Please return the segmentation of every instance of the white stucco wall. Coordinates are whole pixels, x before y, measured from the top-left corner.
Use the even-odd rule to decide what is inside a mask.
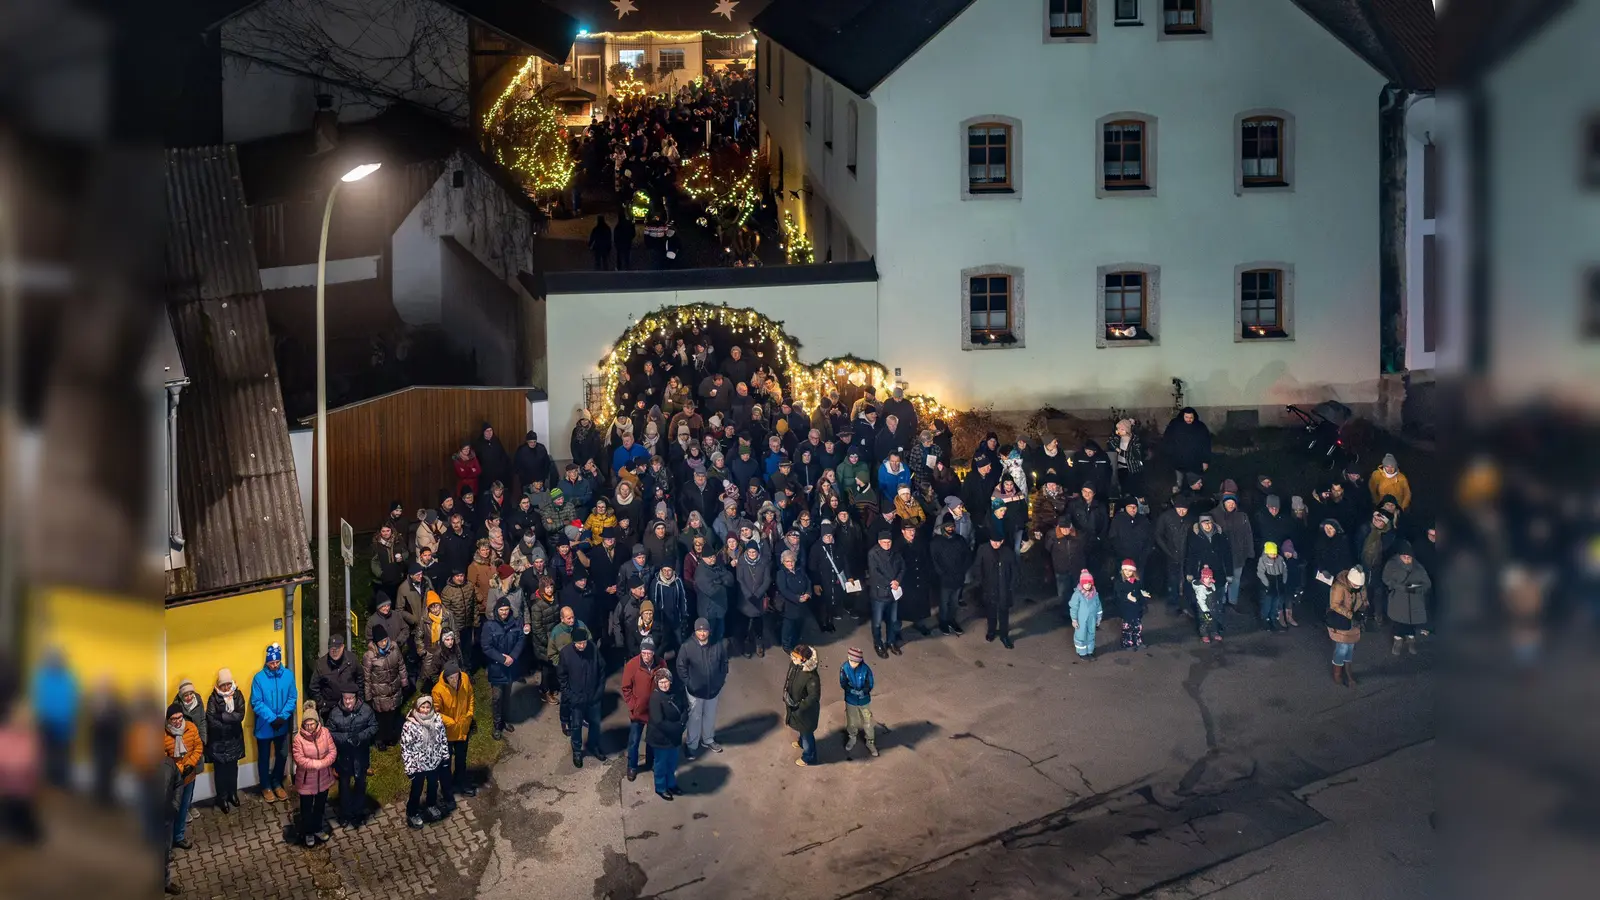
[[[1434,141],[1437,153],[1442,153],[1443,135],[1439,134],[1436,122],[1436,101],[1431,95],[1416,99],[1407,109],[1406,122],[1407,177],[1406,182],[1406,269],[1404,302],[1406,310],[1406,368],[1413,371],[1434,369],[1436,363],[1438,343],[1430,350],[1426,343],[1426,292],[1424,250],[1427,236],[1432,235],[1435,241],[1436,291],[1443,282],[1442,269],[1446,253],[1437,229],[1437,218],[1430,219],[1425,216],[1424,190],[1425,180],[1425,149],[1428,141]],[[1441,302],[1436,308],[1435,328],[1447,323]],[[1442,198],[1435,197],[1436,204],[1442,203]]]
[[[1592,37],[1600,31],[1600,3],[1578,3],[1547,26],[1488,77],[1491,177],[1492,321],[1490,329],[1492,379],[1504,399],[1513,402],[1556,396],[1596,408],[1600,399],[1600,341],[1580,335],[1584,272],[1600,264],[1600,192],[1582,185],[1579,172],[1586,120],[1600,109],[1600,61]]]
[[[751,309],[783,323],[784,330],[800,342],[803,363],[852,353],[867,359],[877,358],[876,284],[870,282],[811,285],[593,294],[551,294],[546,301],[548,344],[551,445],[558,456],[567,453],[566,439],[576,421],[575,413],[583,406],[583,378],[599,373],[598,361],[610,352],[615,341],[641,317],[662,308],[693,303],[723,304]]]
[[[441,236],[453,236],[499,278],[510,283],[520,271],[531,271],[534,234],[525,212],[503,188],[464,154],[458,153],[450,158],[436,182],[404,219],[391,238],[391,292],[398,315],[410,325],[439,324],[445,286],[441,276]],[[465,182],[461,188],[454,185],[454,172],[463,170]]]
[[[469,112],[468,25],[465,16],[434,0],[267,0],[226,21],[221,28],[223,64],[224,141],[237,142],[309,129],[317,93],[329,93],[342,121],[359,121],[376,115],[396,99],[403,99],[456,120],[465,120]]]
[[[992,402],[1000,409],[1158,407],[1169,404],[1170,377],[1183,377],[1196,406],[1262,406],[1329,397],[1360,404],[1377,399],[1379,274],[1378,111],[1383,78],[1300,10],[1288,3],[1216,4],[1210,37],[1198,40],[1160,40],[1154,13],[1143,28],[1112,28],[1112,4],[1101,1],[1094,43],[1046,43],[1040,3],[979,0],[875,91],[877,205],[888,212],[875,246],[880,273],[880,362],[903,369],[912,387],[958,405]],[[961,269],[994,263],[1021,267],[1025,280],[1025,349],[962,350]],[[1097,267],[1125,262],[1160,265],[1159,344],[1096,349]],[[1156,116],[1156,197],[1095,199],[1100,139],[1095,120],[1121,110]],[[1280,108],[1294,114],[1293,191],[1235,195],[1235,115],[1255,108]],[[992,114],[1021,120],[1022,191],[1012,198],[961,200],[965,155],[962,121]],[[1292,342],[1235,342],[1235,266],[1258,261],[1288,262],[1295,272]]]
[[[857,96],[767,38],[759,40],[757,95],[762,133],[772,137],[771,163],[776,171],[779,147],[784,150],[785,190],[800,190],[809,178],[812,198],[785,196],[783,209],[793,212],[813,241],[819,262],[824,261],[828,239],[824,209],[832,210],[834,261],[848,261],[847,246],[852,237],[862,252],[860,258],[870,258],[876,249],[878,111],[871,100]],[[768,63],[759,56],[770,47],[785,54],[783,101],[778,101],[779,87],[776,70],[770,88],[759,67]],[[852,101],[857,107],[859,122],[856,173],[848,171],[848,110]],[[825,148],[824,95],[832,90],[833,148]],[[806,70],[813,72],[810,92],[811,128],[806,128]]]

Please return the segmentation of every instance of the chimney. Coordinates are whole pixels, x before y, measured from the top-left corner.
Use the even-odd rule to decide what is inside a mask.
[[[311,126],[313,143],[312,155],[321,155],[330,152],[336,148],[338,143],[338,114],[332,107],[333,98],[330,94],[320,93],[316,95],[317,108],[314,113]]]

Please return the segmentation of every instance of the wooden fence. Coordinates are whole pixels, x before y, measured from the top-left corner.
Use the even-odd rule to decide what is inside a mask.
[[[416,386],[328,411],[328,448],[330,525],[336,529],[338,518],[347,519],[359,533],[374,530],[386,516],[392,500],[401,500],[412,515],[417,509],[437,507],[440,489],[452,489],[456,482],[450,457],[467,440],[477,437],[482,422],[495,426],[497,440],[513,455],[530,426],[528,388],[439,387]],[[315,416],[302,422],[315,426]]]

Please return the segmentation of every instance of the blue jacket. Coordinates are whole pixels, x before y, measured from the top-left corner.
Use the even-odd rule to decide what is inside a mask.
[[[893,504],[901,484],[911,485],[911,474],[909,468],[903,464],[899,473],[891,473],[888,469],[888,463],[885,462],[878,467],[877,479],[879,491],[887,505]]]
[[[863,661],[859,666],[850,666],[848,662],[840,667],[839,683],[844,695],[846,704],[852,706],[866,706],[870,704],[871,694],[875,685],[874,675],[868,664]]]
[[[1091,596],[1086,596],[1080,589],[1075,589],[1069,601],[1069,609],[1072,620],[1081,622],[1092,619],[1096,624],[1101,620],[1103,611],[1101,597],[1098,592]]]
[[[283,737],[299,726],[296,720],[298,696],[294,673],[285,665],[274,672],[264,667],[253,677],[250,693],[250,706],[255,715],[254,735],[258,738]],[[273,729],[272,721],[282,718],[286,723],[279,729]]]
[[[76,678],[66,666],[58,660],[40,668],[33,677],[31,703],[34,716],[42,728],[57,736],[70,738],[76,728],[79,693]]]
[[[648,460],[650,453],[641,445],[636,443],[630,448],[618,446],[612,456],[612,470],[614,475],[637,460]]]
[[[519,661],[526,643],[522,620],[514,614],[503,621],[497,615],[483,623],[480,629],[480,646],[488,662],[488,679],[491,684],[510,684],[516,679]],[[513,659],[510,665],[504,663],[503,656],[509,656]]]

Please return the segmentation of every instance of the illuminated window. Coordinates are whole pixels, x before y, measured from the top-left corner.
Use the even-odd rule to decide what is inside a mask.
[[[684,49],[664,49],[659,51],[657,73],[664,73],[677,70],[683,70],[686,66],[686,57]]]
[[[1018,267],[1001,265],[970,268],[962,270],[962,350],[1014,348],[1023,346],[1023,271]]]
[[[1282,339],[1292,338],[1293,267],[1284,263],[1252,263],[1236,267],[1235,274],[1236,306],[1235,341]]]

